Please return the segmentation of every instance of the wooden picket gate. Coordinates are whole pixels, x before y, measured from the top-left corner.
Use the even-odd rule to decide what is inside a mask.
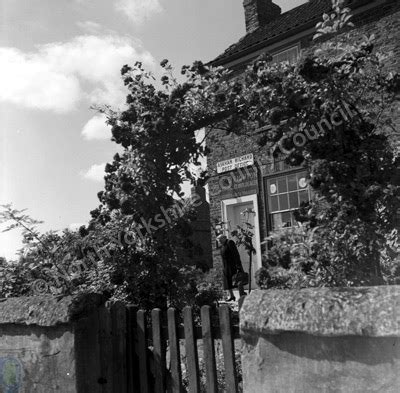
[[[208,305],[201,308],[201,326],[195,326],[192,307],[186,307],[183,311],[183,324],[178,323],[177,309],[169,308],[166,314],[157,309],[153,309],[149,315],[144,311],[131,306],[126,307],[117,302],[109,310],[105,308],[104,313],[101,317],[101,337],[111,337],[101,345],[100,357],[102,372],[105,382],[103,392],[122,393],[163,393],[167,392],[180,393],[186,391],[183,385],[181,347],[186,353],[186,368],[187,388],[190,393],[197,393],[201,391],[198,341],[201,340],[207,393],[219,392],[218,385],[215,351],[215,340],[220,340],[222,347],[223,360],[225,375],[225,391],[231,393],[238,393],[238,382],[236,373],[234,339],[239,338],[239,328],[232,325],[231,310],[228,305],[223,304],[218,307],[219,326],[212,326],[211,309]]]

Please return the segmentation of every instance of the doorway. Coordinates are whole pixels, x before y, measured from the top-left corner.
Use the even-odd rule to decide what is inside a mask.
[[[240,197],[222,201],[222,216],[225,223],[225,230],[227,231],[227,235],[232,238],[231,232],[236,229],[238,225],[245,226],[247,222],[252,225],[254,234],[253,239],[253,246],[257,253],[252,255],[251,277],[251,289],[257,288],[254,281],[255,273],[261,266],[261,251],[260,242],[259,219],[257,195],[249,195],[251,196]],[[239,246],[238,249],[244,270],[249,273],[249,256],[243,245]]]

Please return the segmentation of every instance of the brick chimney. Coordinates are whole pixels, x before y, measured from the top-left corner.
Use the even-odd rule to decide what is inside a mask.
[[[278,5],[274,4],[272,0],[244,0],[243,4],[245,12],[246,33],[250,33],[256,30],[260,27],[265,25],[269,23],[278,17],[281,13],[281,9]]]

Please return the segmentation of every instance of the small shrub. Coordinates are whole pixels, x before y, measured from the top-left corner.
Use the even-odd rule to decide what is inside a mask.
[[[204,273],[202,277],[198,280],[197,289],[196,302],[198,306],[207,305],[213,305],[217,302],[222,299],[224,294],[222,287],[222,276],[220,271],[216,269],[210,269],[208,272]]]
[[[261,289],[268,289],[269,285],[270,285],[271,277],[269,273],[267,268],[263,266],[264,267],[262,267],[256,271],[255,275],[255,279],[257,286]]]
[[[293,288],[308,286],[313,286],[312,280],[314,276],[312,271],[313,251],[313,232],[304,225],[297,226],[299,227],[285,228],[274,232],[266,239],[270,247],[263,259],[263,267],[258,270],[255,275],[256,284],[262,289],[273,288]]]

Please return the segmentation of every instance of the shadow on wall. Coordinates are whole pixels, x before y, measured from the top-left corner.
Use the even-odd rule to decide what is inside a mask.
[[[286,352],[297,357],[310,359],[319,361],[344,362],[350,361],[370,365],[376,365],[384,363],[391,364],[400,359],[400,338],[368,337],[349,336],[333,337],[322,337],[314,336],[304,333],[286,332],[276,335],[264,335],[260,337],[267,341],[278,350],[281,352]],[[263,357],[269,355],[266,353],[262,353]]]

